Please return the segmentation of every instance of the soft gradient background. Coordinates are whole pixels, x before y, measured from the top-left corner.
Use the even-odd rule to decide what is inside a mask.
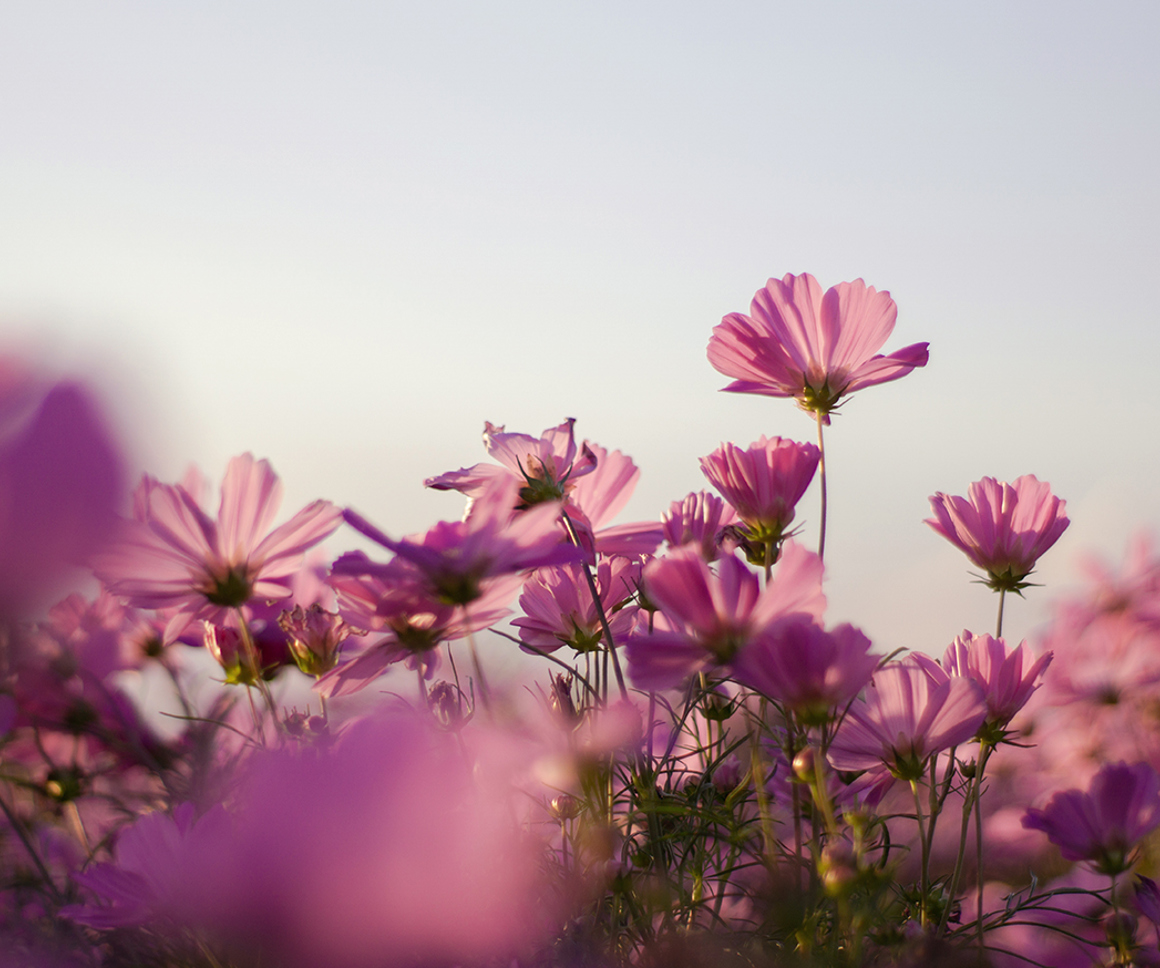
[[[1117,555],[1129,533],[1160,518],[1160,438],[1157,431],[1160,101],[1160,7],[1153,2],[645,3],[124,2],[66,3],[0,3],[0,314],[6,343],[61,373],[95,373],[130,432],[137,466],[174,480],[192,459],[216,479],[230,456],[248,449],[274,462],[296,507],[320,495],[355,506],[396,534],[460,515],[459,496],[423,492],[423,477],[483,459],[479,435],[484,419],[533,433],[574,415],[580,434],[633,455],[644,473],[626,519],[651,518],[702,482],[696,459],[727,438],[745,444],[763,433],[812,439],[813,422],[787,402],[722,394],[704,351],[712,327],[773,275],[810,270],[825,285],[860,276],[895,295],[901,316],[887,351],[924,339],[932,344],[928,368],[852,399],[827,437],[831,464],[830,617],[858,621],[884,650],[902,645],[940,651],[962,627],[991,628],[994,596],[969,581],[967,560],[921,524],[934,490],[962,493],[978,477],[1036,473],[1066,499],[1074,523],[1038,573],[1049,586],[1008,608],[1008,633],[1024,635],[1041,622],[1086,547]],[[816,540],[816,495],[800,506],[810,543]]]

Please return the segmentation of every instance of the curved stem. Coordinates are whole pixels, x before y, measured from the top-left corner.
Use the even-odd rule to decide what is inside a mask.
[[[827,508],[827,476],[824,445],[823,423],[824,415],[820,409],[816,413],[818,436],[818,442],[820,454],[818,467],[819,471],[821,503],[820,520],[820,532],[818,548],[818,557],[824,561],[825,544],[826,540]]]

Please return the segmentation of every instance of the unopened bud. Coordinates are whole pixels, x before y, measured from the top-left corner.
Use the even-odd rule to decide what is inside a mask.
[[[580,805],[577,799],[567,794],[560,794],[552,799],[549,805],[550,811],[555,819],[563,821],[575,818],[580,812]]]
[[[807,747],[796,754],[791,765],[795,776],[802,782],[811,782],[815,779],[817,767],[816,753],[812,748]]]

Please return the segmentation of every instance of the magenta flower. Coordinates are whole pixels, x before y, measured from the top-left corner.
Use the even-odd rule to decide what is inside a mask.
[[[1070,523],[1065,513],[1066,502],[1052,495],[1050,485],[1031,475],[1024,475],[1010,484],[987,477],[970,485],[967,498],[936,493],[929,499],[936,517],[925,522],[966,554],[970,560],[988,575],[984,582],[994,590],[1017,591],[1030,585],[1024,580],[1031,574],[1037,561],[1057,540]]]
[[[928,361],[927,343],[914,344],[887,356],[875,355],[893,330],[898,309],[888,292],[867,287],[861,279],[836,285],[824,293],[813,275],[786,275],[782,280],[770,279],[766,287],[755,294],[749,316],[732,312],[714,330],[708,349],[709,362],[721,373],[735,379],[725,390],[797,399],[800,408],[821,414],[825,423],[842,398],[862,388],[900,378]]]
[[[1025,704],[1040,684],[1039,679],[1054,657],[1051,651],[1035,659],[1026,641],[1011,650],[1003,639],[997,639],[988,634],[975,635],[965,629],[946,650],[940,666],[950,675],[969,678],[979,683],[983,690],[988,710],[987,724],[1002,729]],[[929,657],[916,655],[914,659],[932,662]]]
[[[540,652],[552,652],[566,644],[580,653],[600,648],[603,632],[583,569],[577,564],[556,567],[539,569],[525,585],[519,603],[526,616],[512,622],[519,630],[519,639]],[[624,557],[602,558],[594,577],[600,598],[614,641],[619,644],[632,627],[638,610],[636,605],[627,604],[635,593],[640,580],[640,565]]]
[[[457,490],[474,500],[496,481],[513,481],[518,488],[517,508],[523,510],[544,502],[561,502],[590,558],[598,551],[605,554],[636,555],[651,553],[663,538],[659,527],[654,521],[609,527],[610,520],[621,511],[630,498],[640,473],[631,459],[619,451],[609,451],[587,440],[578,447],[573,436],[574,419],[570,418],[555,428],[550,428],[538,439],[525,434],[503,432],[505,428],[485,422],[484,441],[487,451],[500,465],[480,464],[427,479],[424,485],[439,490]]]
[[[281,501],[281,484],[266,460],[257,461],[248,453],[230,460],[223,483],[217,521],[211,520],[182,485],[165,485],[145,476],[135,496],[137,519],[125,522],[119,542],[94,560],[94,570],[111,591],[137,607],[175,610],[165,634],[168,641],[198,618],[221,626],[237,622],[233,613],[253,600],[280,599],[290,595],[289,583],[307,550],[330,535],[340,524],[341,512],[327,501],[315,501],[285,523],[270,530]]]
[[[662,528],[666,544],[673,549],[692,544],[700,547],[702,556],[708,563],[717,560],[724,552],[722,545],[727,538],[727,529],[738,521],[736,513],[729,504],[707,491],[690,492],[683,500],[673,501],[669,508],[661,517]]]
[[[1059,847],[1064,858],[1073,861],[1089,861],[1101,873],[1115,875],[1129,868],[1133,861],[1132,853],[1139,841],[1160,825],[1160,778],[1148,763],[1119,763],[1105,765],[1093,778],[1087,791],[1072,789],[1055,793],[1044,809],[1030,808],[1022,820],[1024,828],[1041,830]]]
[[[822,566],[817,556],[792,542],[786,545],[774,579],[762,590],[756,575],[734,555],[726,555],[717,563],[718,573],[713,573],[696,547],[685,547],[652,562],[644,569],[645,594],[662,609],[664,619],[651,634],[633,634],[626,645],[631,677],[639,688],[653,690],[673,687],[695,672],[733,664],[740,651],[779,622],[820,619],[826,604],[821,588]]]
[[[785,705],[811,724],[821,724],[839,712],[866,687],[881,657],[869,652],[872,643],[861,631],[848,624],[842,624],[828,632],[814,622],[803,620],[783,623],[741,651],[735,663],[734,675],[738,681]]]
[[[597,459],[588,446],[577,448],[573,432],[574,418],[569,418],[556,427],[547,429],[539,439],[520,433],[506,433],[504,427],[485,422],[483,438],[486,450],[501,466],[482,463],[427,479],[424,485],[439,490],[457,490],[471,498],[475,497],[496,480],[510,478],[520,482],[519,502],[523,508],[542,502],[564,500],[578,479],[596,469]]]
[[[972,739],[984,721],[987,710],[981,687],[973,680],[949,676],[935,665],[932,670],[911,661],[892,664],[876,672],[864,699],[855,703],[840,726],[829,751],[829,760],[838,770],[866,770],[885,765],[897,778],[914,781],[922,777],[931,756]]]
[[[568,543],[566,533],[559,523],[559,501],[537,503],[517,513],[514,509],[518,499],[516,482],[501,478],[490,482],[477,493],[464,521],[438,523],[419,540],[390,538],[353,511],[345,511],[345,521],[363,534],[411,562],[425,578],[433,594],[446,604],[465,605],[482,595],[481,583],[486,579],[546,566],[576,561],[583,557],[581,550]]]
[[[746,526],[744,536],[747,541],[772,547],[771,559],[776,561],[776,552],[795,513],[795,506],[813,479],[820,457],[819,447],[809,443],[801,444],[779,437],[762,437],[744,450],[731,443],[724,443],[712,454],[700,460],[702,471],[711,483],[733,507]]]

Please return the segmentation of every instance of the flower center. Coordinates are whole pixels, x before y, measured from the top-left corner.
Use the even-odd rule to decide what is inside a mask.
[[[209,602],[224,607],[239,607],[249,600],[251,596],[252,588],[245,571],[235,567],[231,567],[224,577],[212,576],[209,587],[204,590],[204,594]]]

